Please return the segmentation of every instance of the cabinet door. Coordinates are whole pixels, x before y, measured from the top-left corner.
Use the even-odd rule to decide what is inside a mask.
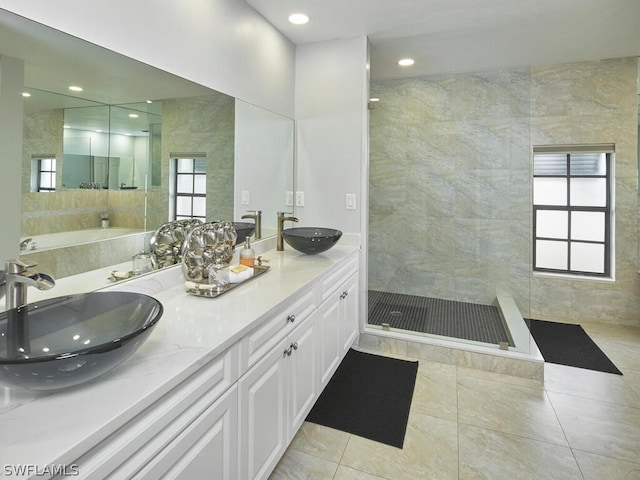
[[[318,358],[315,320],[316,312],[288,336],[290,340],[289,346],[292,350],[291,356],[288,358],[290,375],[289,410],[289,439],[293,437],[303,422],[316,400],[318,394],[317,387],[317,362]]]
[[[285,350],[289,347],[288,338],[284,338],[273,349],[239,380],[239,389],[240,457],[240,479],[246,480],[265,479],[272,471],[287,446],[287,427],[288,421],[286,416],[287,402],[287,356]]]
[[[341,327],[340,323],[341,311],[341,301],[339,297],[340,292],[336,292],[323,303],[320,308],[318,322],[321,341],[319,356],[320,360],[319,370],[320,372],[320,392],[322,391],[335,372],[341,360]]]
[[[147,480],[170,479],[235,480],[237,476],[238,461],[237,438],[238,429],[237,418],[238,403],[237,388],[234,386],[183,431],[180,435],[141,470],[134,478]]]
[[[356,274],[346,281],[341,292],[341,329],[342,355],[343,357],[355,341],[359,333],[358,304],[358,275]]]

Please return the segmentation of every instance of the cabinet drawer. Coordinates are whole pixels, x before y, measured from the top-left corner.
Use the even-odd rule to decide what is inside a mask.
[[[152,458],[173,441],[176,436],[228,390],[238,380],[238,349],[234,346],[225,353],[214,359],[166,394],[123,426],[100,444],[75,462],[82,473],[83,478],[129,478]]]
[[[354,273],[358,271],[359,265],[359,258],[356,253],[345,260],[345,262],[328,273],[320,281],[321,293],[323,302],[331,295],[342,285],[344,281]]]
[[[310,287],[301,292],[297,293],[290,303],[277,308],[274,312],[269,313],[262,324],[247,335],[241,342],[240,352],[241,372],[245,372],[304,320],[316,309],[316,296],[314,288]]]

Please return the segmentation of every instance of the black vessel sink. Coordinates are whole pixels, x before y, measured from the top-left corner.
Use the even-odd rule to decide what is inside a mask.
[[[162,304],[154,298],[141,294],[125,292],[93,292],[84,294],[64,296],[32,303],[22,307],[0,313],[0,384],[31,390],[55,390],[71,387],[91,380],[107,372],[124,361],[144,343],[159,320],[163,311]]]
[[[315,254],[323,252],[334,246],[342,236],[342,231],[329,228],[305,227],[296,227],[292,228],[284,229],[282,233],[284,240],[297,251],[307,254]]]
[[[246,237],[251,237],[255,230],[255,223],[249,222],[232,222],[237,234],[236,245],[243,245]]]

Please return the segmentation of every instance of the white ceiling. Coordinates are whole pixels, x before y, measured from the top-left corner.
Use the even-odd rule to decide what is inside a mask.
[[[486,70],[509,66],[550,64],[640,55],[640,0],[245,0],[271,23],[296,44],[368,36],[371,44],[371,73],[373,80],[444,73]],[[288,23],[288,15],[297,12],[304,12],[312,19],[306,26],[295,26]],[[414,58],[416,62],[412,68],[399,68],[396,60],[404,57]]]

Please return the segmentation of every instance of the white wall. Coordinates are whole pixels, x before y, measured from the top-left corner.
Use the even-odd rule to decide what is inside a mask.
[[[23,16],[227,94],[293,118],[294,109],[293,97],[295,46],[242,0],[155,0],[151,2],[133,2],[129,0],[114,0],[88,3],[84,0],[0,0],[0,7]]]
[[[241,101],[235,101],[235,130],[234,134],[235,146],[234,179],[235,185],[234,220],[241,221],[241,217],[249,210],[262,210],[263,237],[268,235],[267,229],[276,232],[277,211],[291,211],[291,207],[287,207],[285,192],[292,189],[293,180],[293,161],[294,125],[290,119]],[[242,191],[248,192],[248,203],[243,204]]]
[[[296,190],[304,192],[305,206],[295,208],[296,215],[300,220],[299,226],[313,226],[337,228],[346,233],[361,233],[361,215],[363,203],[363,191],[361,181],[366,163],[367,113],[368,90],[367,59],[367,41],[365,37],[351,39],[300,45],[296,52],[296,93],[295,97],[297,130],[296,145],[297,163]],[[356,195],[356,210],[345,209],[345,196],[348,192]]]
[[[0,253],[0,270],[4,269],[4,260],[18,257],[21,226],[20,212],[21,184],[22,146],[21,142],[16,142],[15,138],[22,138],[23,122],[15,120],[22,117],[22,99],[21,94],[23,86],[24,69],[22,60],[0,55],[0,192],[2,192],[3,204],[0,208]]]

